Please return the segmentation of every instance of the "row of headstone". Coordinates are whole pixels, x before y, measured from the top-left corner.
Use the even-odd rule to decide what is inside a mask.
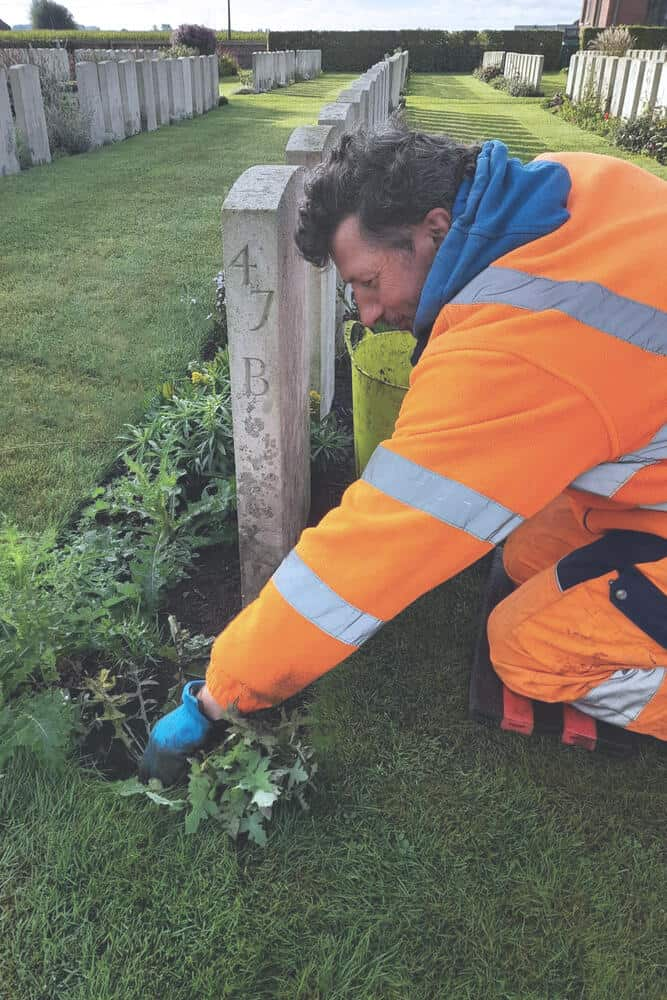
[[[626,52],[627,57],[637,58],[650,61],[667,61],[667,47],[659,50],[631,49]]]
[[[126,49],[77,49],[75,54],[76,62],[93,61],[93,62],[110,61],[155,59],[160,57],[160,50]]]
[[[504,51],[485,51],[483,55],[482,64],[482,68],[498,68],[502,74],[504,67],[506,52]]]
[[[11,56],[13,63],[17,65],[33,65],[46,71],[51,76],[63,82],[69,80],[70,75],[68,54],[65,48],[35,48],[12,49]]]
[[[667,63],[662,60],[609,56],[580,51],[572,56],[568,70],[566,94],[574,104],[588,99],[594,101],[602,112],[627,120],[631,120],[648,112],[667,113]]]
[[[345,129],[380,127],[389,114],[393,99],[391,59],[373,66],[340,94],[337,102],[322,107],[317,124],[294,129],[285,149],[286,166],[255,166],[244,172],[232,187],[223,205],[223,257],[225,273],[236,474],[242,599],[245,606],[254,599],[298,539],[306,523],[310,504],[310,390],[316,390],[320,397],[320,418],[330,412],[334,391],[336,316],[336,271],[333,263],[319,270],[299,257],[293,241],[306,171],[323,161]],[[407,52],[395,59],[399,94],[407,75]]]
[[[106,142],[122,140],[143,131],[153,131],[159,127],[204,113],[218,106],[219,90],[218,60],[216,55],[168,59],[80,62],[76,64],[76,71],[80,104],[91,116],[93,124],[91,131],[91,145],[98,146]]]
[[[544,55],[506,52],[503,69],[504,76],[509,79],[517,78],[537,90],[540,89],[544,63]]]
[[[264,93],[276,88],[290,85],[298,79],[313,79],[321,73],[321,50],[289,50],[272,52],[260,51],[252,53],[253,88],[256,93]]]
[[[123,140],[142,131],[152,131],[161,126],[202,114],[218,106],[219,96],[218,58],[212,55],[171,59],[82,62],[76,63],[76,72],[79,106],[90,122],[90,146],[94,148],[105,143]],[[17,132],[22,137],[31,165],[49,162],[51,158],[38,68],[32,65],[17,65],[9,68],[9,78],[4,70],[0,70],[0,176],[18,172],[20,168],[17,146]],[[7,85],[9,81],[15,116],[14,122]]]

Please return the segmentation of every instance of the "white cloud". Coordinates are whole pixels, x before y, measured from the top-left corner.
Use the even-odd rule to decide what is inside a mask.
[[[544,24],[571,23],[580,16],[582,0],[520,0],[499,4],[490,0],[446,0],[436,6],[426,0],[415,0],[406,8],[405,0],[370,0],[342,0],[334,5],[323,4],[317,0],[301,0],[291,5],[279,5],[273,0],[255,0],[251,3],[231,0],[232,29],[245,30],[270,27],[275,30],[303,29],[330,30],[429,28],[444,30],[478,30],[484,28],[512,28],[516,24]],[[150,30],[154,24],[202,23],[220,30],[227,28],[227,10],[225,2],[212,4],[209,0],[190,0],[186,5],[180,0],[117,0],[111,4],[92,0],[58,0],[69,8],[78,23],[112,29]],[[13,25],[29,23],[29,0],[3,2],[0,12],[3,19]]]

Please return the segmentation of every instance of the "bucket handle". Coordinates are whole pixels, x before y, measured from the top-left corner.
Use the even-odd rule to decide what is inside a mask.
[[[361,342],[368,335],[373,336],[372,331],[367,328],[359,321],[350,321],[345,325],[344,334],[345,340],[350,357],[352,358],[353,353]]]

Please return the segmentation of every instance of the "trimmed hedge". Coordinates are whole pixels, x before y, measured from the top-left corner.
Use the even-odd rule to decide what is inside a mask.
[[[172,33],[168,31],[120,31],[116,32],[100,31],[96,32],[80,31],[37,30],[33,31],[0,31],[0,47],[9,48],[23,48],[28,46],[41,47],[55,47],[60,43],[70,51],[77,48],[149,48],[170,47]],[[266,34],[262,32],[236,32],[232,31],[232,40],[266,40]],[[216,32],[217,41],[224,41],[227,37],[227,32]]]
[[[636,39],[633,49],[660,49],[667,44],[667,28],[642,25],[624,25]],[[585,27],[580,29],[580,50],[587,49],[589,43],[604,29],[597,27]]]
[[[420,72],[470,72],[480,64],[485,50],[494,49],[545,55],[545,70],[558,70],[562,40],[562,31],[461,31],[453,32],[417,29],[389,31],[271,31],[269,35],[269,48],[273,51],[288,49],[321,49],[323,69],[332,72],[362,72],[398,47],[410,50],[410,70]]]

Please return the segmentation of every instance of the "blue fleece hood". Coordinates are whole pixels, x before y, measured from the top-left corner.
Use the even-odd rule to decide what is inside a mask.
[[[565,167],[556,162],[540,161],[523,165],[519,159],[509,157],[507,147],[498,140],[484,143],[478,157],[474,176],[464,180],[459,189],[452,211],[452,224],[433,262],[422,291],[415,318],[414,332],[417,342],[411,361],[416,364],[426,345],[434,322],[442,307],[449,301],[473,278],[498,258],[522,245],[552,232],[570,218],[566,207],[571,185],[570,175]]]

